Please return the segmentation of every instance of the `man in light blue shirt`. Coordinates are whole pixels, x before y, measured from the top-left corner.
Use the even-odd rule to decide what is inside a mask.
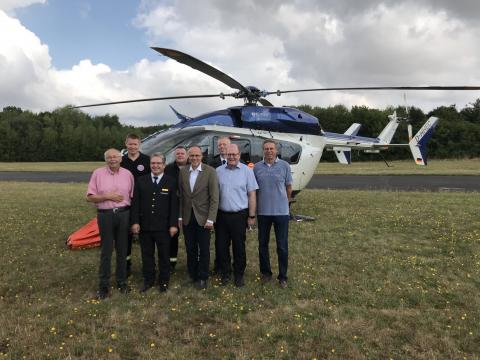
[[[279,273],[277,278],[281,287],[286,289],[287,285],[288,250],[289,201],[290,202],[292,191],[292,179],[290,166],[287,162],[277,158],[277,146],[274,140],[270,139],[266,139],[263,144],[264,160],[255,164],[254,168],[254,172],[259,188],[257,192],[257,199],[259,254],[260,269],[262,282],[271,281],[272,273],[270,264],[269,247],[270,230],[273,224],[276,238]]]
[[[216,168],[219,184],[219,209],[217,217],[216,236],[219,249],[219,272],[221,275],[221,285],[224,286],[229,282],[232,270],[230,251],[230,244],[232,244],[233,252],[233,267],[235,286],[240,287],[244,286],[244,273],[246,266],[246,252],[245,248],[246,232],[246,228],[253,226],[255,222],[256,200],[256,191],[258,187],[253,171],[244,164],[240,163],[240,152],[237,144],[231,144],[227,146],[227,164]]]

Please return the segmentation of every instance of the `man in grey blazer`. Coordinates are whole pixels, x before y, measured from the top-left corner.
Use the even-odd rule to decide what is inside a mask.
[[[196,284],[199,289],[206,289],[207,283],[209,273],[210,241],[210,234],[217,215],[219,199],[219,190],[218,181],[215,169],[208,165],[202,163],[202,154],[201,150],[198,146],[194,146],[189,149],[188,154],[190,166],[186,166],[180,170],[179,177],[180,213],[179,222],[179,226],[183,226],[187,256],[187,268],[192,281]]]

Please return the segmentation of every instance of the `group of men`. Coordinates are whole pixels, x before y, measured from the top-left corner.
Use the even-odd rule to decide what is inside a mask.
[[[184,234],[188,274],[192,283],[200,290],[208,287],[211,231],[215,228],[215,252],[214,271],[220,278],[220,285],[225,287],[233,279],[235,287],[243,287],[246,264],[246,231],[258,222],[259,257],[261,280],[264,284],[272,279],[269,252],[270,231],[273,224],[276,239],[279,273],[277,280],[283,289],[287,286],[289,205],[292,191],[292,178],[289,164],[277,157],[277,147],[274,140],[266,139],[263,145],[264,159],[254,165],[253,169],[240,161],[241,155],[238,145],[230,143],[228,136],[217,140],[219,154],[210,165],[203,163],[203,155],[199,146],[191,146],[188,150],[180,145],[175,150],[175,161],[166,166],[164,154],[155,153],[148,157],[140,152],[140,139],[134,135],[128,135],[125,144],[128,152],[122,156],[117,149],[108,149],[105,153],[106,166],[95,170],[92,175],[87,190],[87,200],[94,203],[97,208],[97,217],[101,240],[98,299],[104,299],[109,296],[112,252],[115,247],[116,255],[116,283],[120,292],[127,294],[130,290],[126,280],[131,270],[131,249],[132,239],[138,237],[141,249],[143,282],[140,292],[146,292],[156,284],[155,248],[158,253],[158,287],[161,293],[167,291],[171,274],[175,270],[178,252],[178,237],[181,228]],[[232,247],[233,261],[230,253]]]

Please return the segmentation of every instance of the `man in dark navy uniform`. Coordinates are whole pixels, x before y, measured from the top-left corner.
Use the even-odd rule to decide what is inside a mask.
[[[150,158],[151,173],[138,178],[135,184],[131,213],[132,233],[140,235],[140,241],[142,257],[142,266],[144,282],[141,292],[145,292],[155,284],[155,247],[157,247],[159,271],[159,288],[162,293],[167,290],[170,277],[170,265],[169,261],[171,237],[175,236],[178,231],[178,201],[176,180],[164,174],[165,160],[163,154],[155,153]]]
[[[150,173],[150,157],[140,152],[140,146],[141,142],[139,136],[135,134],[128,134],[125,141],[125,145],[128,152],[122,156],[121,166],[131,172],[136,182],[139,177]],[[131,259],[132,245],[132,234],[130,233],[128,237],[127,252],[127,276],[130,276],[131,272],[131,267],[132,263]]]

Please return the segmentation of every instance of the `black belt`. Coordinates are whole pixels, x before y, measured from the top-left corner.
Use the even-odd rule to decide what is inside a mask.
[[[108,209],[97,209],[97,212],[100,213],[107,213],[111,212],[115,214],[116,213],[126,211],[130,209],[130,206],[125,206],[123,207],[119,207]]]
[[[243,212],[247,212],[248,211],[248,207],[247,209],[243,209],[235,212],[228,211],[224,211],[220,209],[218,211],[222,213],[229,214],[238,214]]]

